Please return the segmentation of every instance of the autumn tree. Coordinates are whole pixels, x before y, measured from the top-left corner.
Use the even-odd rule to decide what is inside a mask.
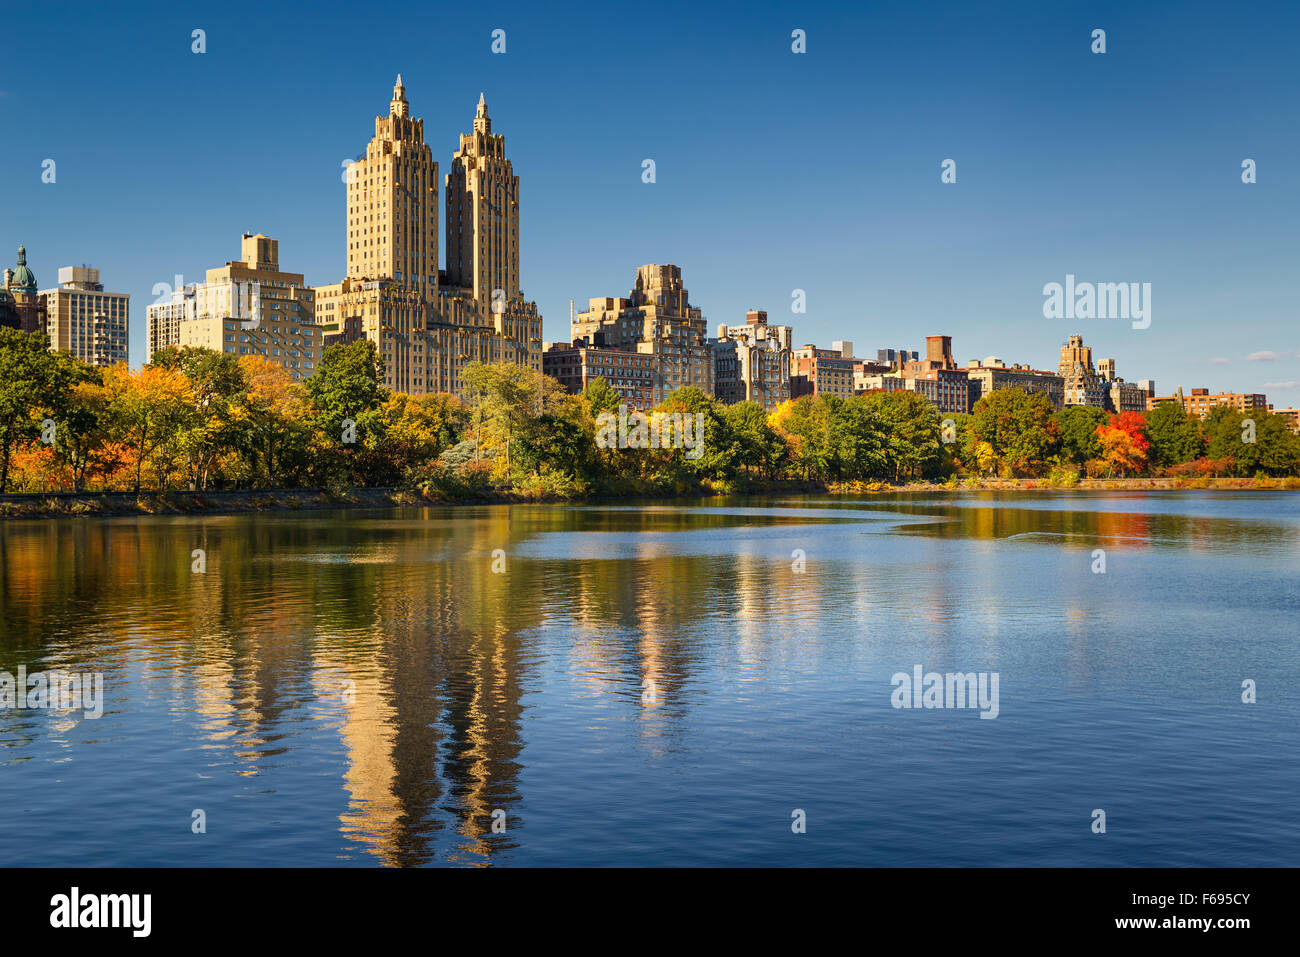
[[[134,492],[140,493],[143,462],[167,442],[172,442],[193,413],[194,394],[186,377],[180,371],[149,365],[134,373],[124,363],[118,363],[104,372],[104,381],[109,427],[113,434],[131,448],[134,461]]]
[[[1147,466],[1147,454],[1150,444],[1145,434],[1146,420],[1140,412],[1128,411],[1110,417],[1109,421],[1096,429],[1102,459],[1113,473],[1117,471],[1122,475],[1130,475],[1142,472]]]

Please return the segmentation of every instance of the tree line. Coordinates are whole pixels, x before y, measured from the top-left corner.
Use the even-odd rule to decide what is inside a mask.
[[[703,454],[694,459],[682,449],[601,448],[596,439],[601,412],[617,413],[623,398],[602,378],[578,395],[568,394],[557,381],[527,366],[468,364],[462,371],[463,399],[445,393],[416,397],[384,389],[381,360],[372,342],[363,341],[327,347],[314,374],[301,382],[268,359],[192,347],[165,348],[137,372],[122,364],[100,369],[46,347],[44,336],[0,328],[0,491],[155,491],[222,488],[405,486],[442,498],[473,497],[501,487],[534,497],[597,494],[661,494],[783,480],[829,483],[863,481],[900,482],[993,476],[1294,475],[1300,468],[1300,442],[1279,415],[1217,408],[1203,421],[1188,417],[1176,403],[1122,416],[1083,406],[1055,411],[1047,397],[1011,388],[984,396],[969,415],[944,415],[917,393],[875,391],[847,398],[825,395],[789,400],[771,413],[752,401],[726,405],[694,388],[677,389],[654,412],[704,415]]]

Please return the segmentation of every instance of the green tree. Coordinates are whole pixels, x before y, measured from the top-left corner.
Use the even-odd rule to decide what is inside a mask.
[[[979,399],[972,412],[971,433],[975,443],[986,442],[1001,464],[1014,475],[1033,475],[1041,471],[1047,460],[1059,448],[1059,430],[1051,400],[1042,393],[1028,393],[1018,388],[995,390]]]
[[[611,386],[604,377],[598,377],[588,383],[583,394],[589,405],[592,414],[597,417],[602,412],[617,413],[620,405],[624,400],[620,393]]]
[[[481,446],[484,439],[503,450],[504,477],[510,477],[512,468],[511,450],[516,441],[536,443],[539,435],[544,433],[543,416],[554,413],[566,393],[558,381],[529,366],[518,364],[487,364],[472,362],[464,367],[461,377],[472,408],[476,442]]]
[[[345,344],[339,343],[325,349],[315,372],[305,383],[312,410],[313,437],[312,441],[313,469],[319,481],[331,482],[341,476],[354,483],[365,483],[382,470],[375,450],[383,444],[385,420],[379,409],[390,392],[382,386],[383,366],[375,344],[366,338]],[[345,422],[351,422],[352,429],[345,429]]]
[[[726,407],[722,412],[728,430],[736,445],[736,454],[733,460],[733,466],[745,469],[747,473],[753,470],[770,479],[781,459],[784,449],[780,438],[769,422],[769,416],[760,404],[750,401],[742,401]]]
[[[1082,466],[1089,460],[1100,458],[1102,453],[1096,430],[1108,421],[1109,415],[1102,409],[1095,406],[1065,406],[1055,416],[1060,436],[1060,455],[1063,460]]]
[[[314,409],[318,426],[338,442],[343,430],[343,420],[350,419],[356,424],[358,436],[378,422],[377,411],[389,392],[381,385],[383,373],[382,360],[374,343],[367,339],[345,344],[339,343],[325,349],[315,372],[306,382],[307,393]]]
[[[1273,475],[1294,474],[1300,466],[1300,437],[1288,432],[1286,418],[1261,409],[1253,409],[1246,414],[1227,406],[1217,406],[1210,411],[1203,423],[1208,455],[1211,459],[1233,459],[1237,475],[1250,475],[1260,471]]]
[[[1153,471],[1194,460],[1202,454],[1205,447],[1198,420],[1188,416],[1180,402],[1162,402],[1146,412],[1146,434],[1151,444],[1148,454],[1148,461]]]
[[[862,398],[865,404],[876,415],[884,434],[884,466],[887,474],[894,482],[937,474],[943,462],[942,421],[938,409],[922,395],[907,390],[867,392]]]
[[[865,479],[885,476],[888,467],[887,434],[881,418],[867,396],[855,396],[847,399],[831,395],[821,397],[829,411],[829,442],[832,453],[831,466],[833,477],[840,480]]]
[[[61,387],[59,366],[48,348],[44,334],[22,332],[8,327],[0,327],[0,493],[7,492],[11,454],[16,445],[36,431],[36,413],[47,407],[51,397]]]

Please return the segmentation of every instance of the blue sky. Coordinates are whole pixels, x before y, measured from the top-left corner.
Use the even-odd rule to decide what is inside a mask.
[[[796,343],[852,339],[860,355],[885,347],[922,348],[925,334],[951,334],[958,362],[988,355],[1054,369],[1059,345],[1076,332],[1127,379],[1154,378],[1162,395],[1177,386],[1265,392],[1279,408],[1300,402],[1300,339],[1293,283],[1300,176],[1300,29],[1295,5],[1051,3],[527,4],[191,4],[24,4],[6,12],[0,82],[4,200],[0,221],[0,260],[10,265],[21,241],[42,287],[54,286],[59,265],[97,265],[108,288],[132,293],[131,362],[143,361],[144,313],[154,285],[238,259],[240,232],[261,231],[280,240],[281,264],[316,285],[340,279],[346,263],[342,161],[363,151],[399,70],[443,174],[482,90],[521,181],[522,288],[542,309],[547,340],[567,339],[569,300],[628,293],[638,264],[676,262],[711,331],[757,307],[794,326]],[[1152,283],[1152,325],[1140,331],[1121,320],[1046,320],[1042,287],[1070,273],[1082,281]],[[1090,53],[1092,29],[1106,29],[1107,53]],[[206,29],[207,53],[191,54],[192,29]],[[807,31],[807,54],[791,53],[792,29]],[[1242,159],[1256,160],[1258,183],[1241,183]],[[806,290],[807,313],[791,314],[792,290]],[[493,29],[506,30],[506,54],[490,53]],[[955,159],[957,183],[940,183],[940,164]],[[56,159],[57,182],[41,183],[43,159]],[[657,183],[641,182],[642,159],[655,159]]]

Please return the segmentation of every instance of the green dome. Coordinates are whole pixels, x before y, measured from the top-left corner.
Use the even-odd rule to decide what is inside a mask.
[[[17,255],[17,265],[13,272],[11,283],[11,287],[26,291],[37,292],[37,283],[36,278],[26,264],[26,257],[25,246],[19,245]]]

